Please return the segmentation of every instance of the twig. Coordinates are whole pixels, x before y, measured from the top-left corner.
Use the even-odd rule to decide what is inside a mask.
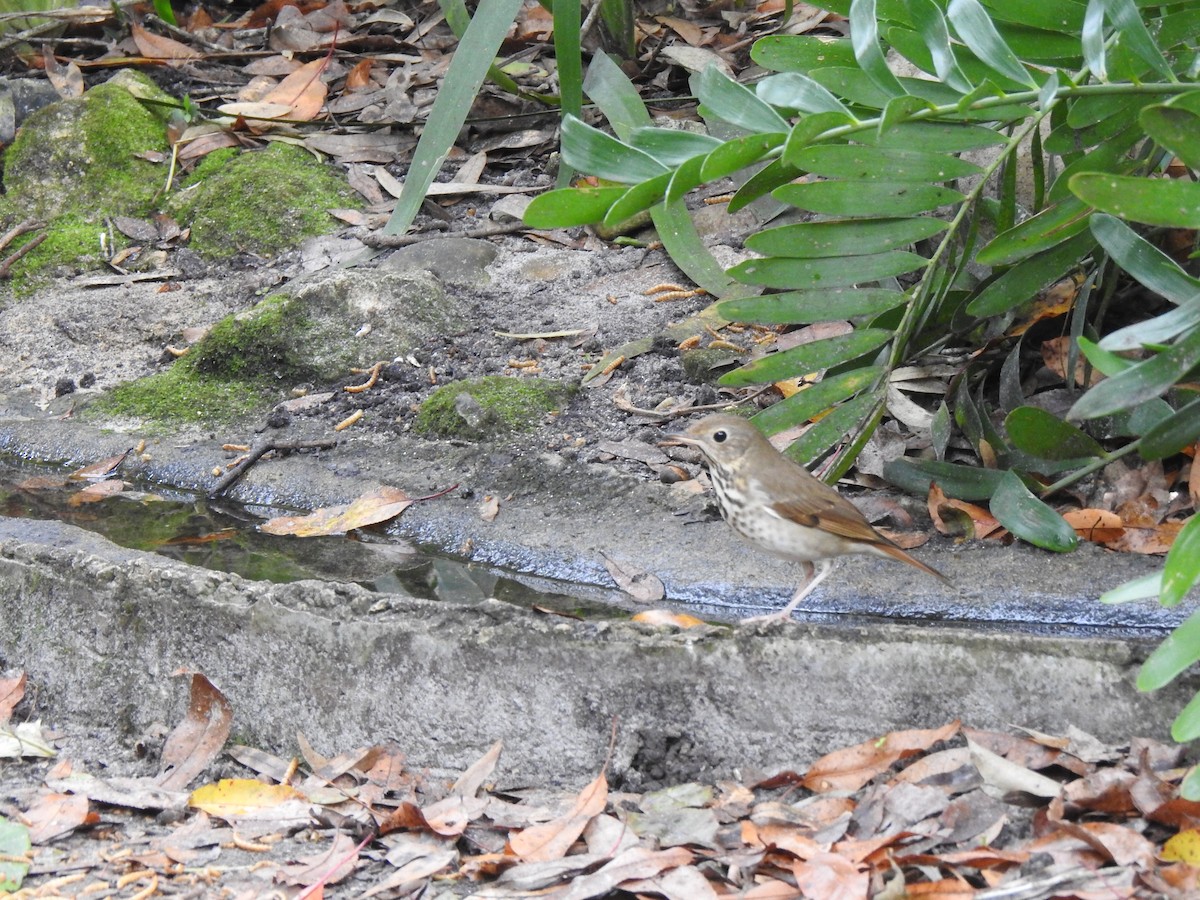
[[[630,405],[615,404],[622,410],[629,413],[656,417],[665,420],[687,416],[697,412],[708,411],[718,411],[746,403],[756,398],[771,388],[773,385],[768,385],[755,392],[740,399],[717,403],[680,408],[664,411],[641,408]]]
[[[215,499],[227,490],[264,455],[271,451],[291,451],[311,449],[334,449],[339,442],[335,439],[325,439],[321,440],[289,441],[262,440],[252,447],[241,462],[222,477],[207,494],[207,499]]]
[[[430,239],[427,235],[419,234],[391,235],[377,234],[369,234],[360,238],[366,246],[376,249],[387,249],[406,246]],[[522,221],[485,226],[460,232],[450,232],[445,236],[476,239],[519,232],[529,228]]]
[[[47,239],[48,234],[43,232],[30,240],[24,245],[5,259],[0,265],[0,278],[6,278],[10,277],[10,270],[13,265],[23,257]]]

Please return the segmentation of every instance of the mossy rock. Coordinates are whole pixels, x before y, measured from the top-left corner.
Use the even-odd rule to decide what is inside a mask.
[[[44,218],[73,212],[93,222],[114,214],[142,215],[149,212],[166,179],[167,168],[139,157],[143,154],[169,150],[162,118],[144,107],[121,82],[111,82],[95,86],[78,98],[59,101],[29,115],[5,154],[4,181],[6,196],[15,208],[9,214]]]
[[[548,413],[560,408],[576,390],[574,386],[547,379],[497,376],[488,376],[477,379],[450,383],[435,390],[423,403],[414,423],[414,430],[443,437],[459,437],[477,440],[498,434],[531,430]]]
[[[83,408],[81,416],[86,422],[128,417],[142,421],[174,426],[181,422],[200,423],[219,423],[230,422],[262,410],[274,398],[256,383],[207,378],[199,375],[185,356],[166,371],[120,385]]]
[[[191,228],[191,248],[208,259],[223,259],[242,252],[271,256],[300,243],[303,239],[330,231],[336,223],[326,210],[336,207],[356,207],[361,205],[341,176],[300,147],[277,142],[262,151],[242,152],[229,149],[208,154],[168,206],[168,212]]]

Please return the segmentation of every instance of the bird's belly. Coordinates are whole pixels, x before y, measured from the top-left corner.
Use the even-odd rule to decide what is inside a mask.
[[[740,520],[736,518],[729,523],[740,536],[760,549],[793,561],[811,562],[856,552],[857,547],[843,537],[815,528],[806,527],[792,522],[771,518],[746,517]]]

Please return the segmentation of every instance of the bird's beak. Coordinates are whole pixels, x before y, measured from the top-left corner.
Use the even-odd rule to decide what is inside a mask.
[[[699,446],[700,442],[696,439],[686,434],[671,434],[664,440],[657,443],[658,447],[677,446]]]

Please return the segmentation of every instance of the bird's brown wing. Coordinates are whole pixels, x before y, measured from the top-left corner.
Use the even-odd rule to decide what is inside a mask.
[[[877,532],[854,505],[840,496],[834,495],[781,501],[771,504],[771,509],[781,516],[803,526],[818,528],[843,537],[870,543],[890,543]]]

